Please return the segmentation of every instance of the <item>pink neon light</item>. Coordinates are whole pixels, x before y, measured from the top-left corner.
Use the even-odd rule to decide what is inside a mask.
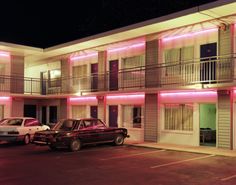
[[[0,57],[10,57],[10,54],[7,52],[0,51]]]
[[[160,93],[160,96],[165,97],[174,97],[178,96],[193,95],[217,95],[217,92],[213,91],[200,91],[196,92],[176,92],[164,93]]]
[[[120,51],[129,49],[141,47],[145,45],[145,43],[137,43],[139,44],[135,44],[128,46],[118,48],[110,49],[109,48],[108,53]]]
[[[9,97],[0,96],[0,100],[9,100],[11,98]]]
[[[72,98],[69,98],[70,101],[73,102],[85,101],[88,100],[86,101],[92,100],[96,100],[96,97],[76,97]]]
[[[204,30],[196,32],[188,33],[187,34],[179,35],[171,37],[167,37],[162,39],[164,41],[168,41],[177,39],[187,37],[191,37],[201,34],[212,32],[214,32],[218,30],[217,28],[211,28],[213,29]]]
[[[109,100],[116,99],[132,99],[139,98],[143,98],[146,96],[143,94],[137,94],[133,95],[111,95],[107,96],[107,99],[111,99]]]
[[[71,62],[72,61],[78,60],[91,57],[96,56],[99,54],[97,53],[89,53],[91,54],[82,55],[71,57],[70,58]]]

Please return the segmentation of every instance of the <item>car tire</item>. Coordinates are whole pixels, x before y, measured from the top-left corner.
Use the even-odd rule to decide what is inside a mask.
[[[79,139],[76,139],[72,140],[69,147],[70,151],[75,152],[75,151],[79,151],[81,147],[81,141]]]
[[[119,146],[123,145],[124,141],[124,136],[121,134],[120,134],[116,136],[114,140],[114,144],[117,146]]]
[[[24,138],[23,142],[26,146],[27,145],[30,143],[30,136],[28,134],[24,136]]]

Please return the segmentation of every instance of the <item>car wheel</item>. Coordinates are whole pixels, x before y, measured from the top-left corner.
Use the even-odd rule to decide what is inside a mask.
[[[72,151],[72,152],[80,150],[81,146],[81,144],[80,140],[76,139],[74,140],[72,140],[69,147],[70,151]]]
[[[120,134],[116,136],[114,142],[114,143],[116,146],[120,146],[123,145],[124,141],[124,136]]]
[[[29,144],[30,142],[30,136],[28,134],[24,136],[24,141],[23,141],[25,145]]]

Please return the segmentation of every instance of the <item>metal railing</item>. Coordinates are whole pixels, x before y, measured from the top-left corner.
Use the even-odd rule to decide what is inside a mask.
[[[236,55],[229,55],[227,56],[218,56],[214,57],[197,59],[190,61],[180,61],[171,63],[143,66],[137,67],[135,68],[123,69],[117,72],[109,72],[102,74],[95,74],[91,76],[79,77],[67,77],[48,80],[43,81],[38,78],[30,78],[15,76],[0,76],[0,92],[5,92],[21,94],[41,94],[45,95],[50,94],[71,94],[87,92],[108,91],[134,89],[134,90],[142,88],[177,88],[179,87],[197,84],[219,84],[224,85],[224,83],[232,83],[236,78],[236,71],[235,69]]]

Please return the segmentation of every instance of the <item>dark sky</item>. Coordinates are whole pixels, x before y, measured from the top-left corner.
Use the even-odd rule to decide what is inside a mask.
[[[20,44],[44,48],[81,38],[128,25],[154,18],[174,12],[179,11],[202,4],[214,1],[216,0],[83,0],[74,1],[70,0],[40,0],[5,0],[1,1],[0,10],[1,23],[0,28],[0,41]]]

